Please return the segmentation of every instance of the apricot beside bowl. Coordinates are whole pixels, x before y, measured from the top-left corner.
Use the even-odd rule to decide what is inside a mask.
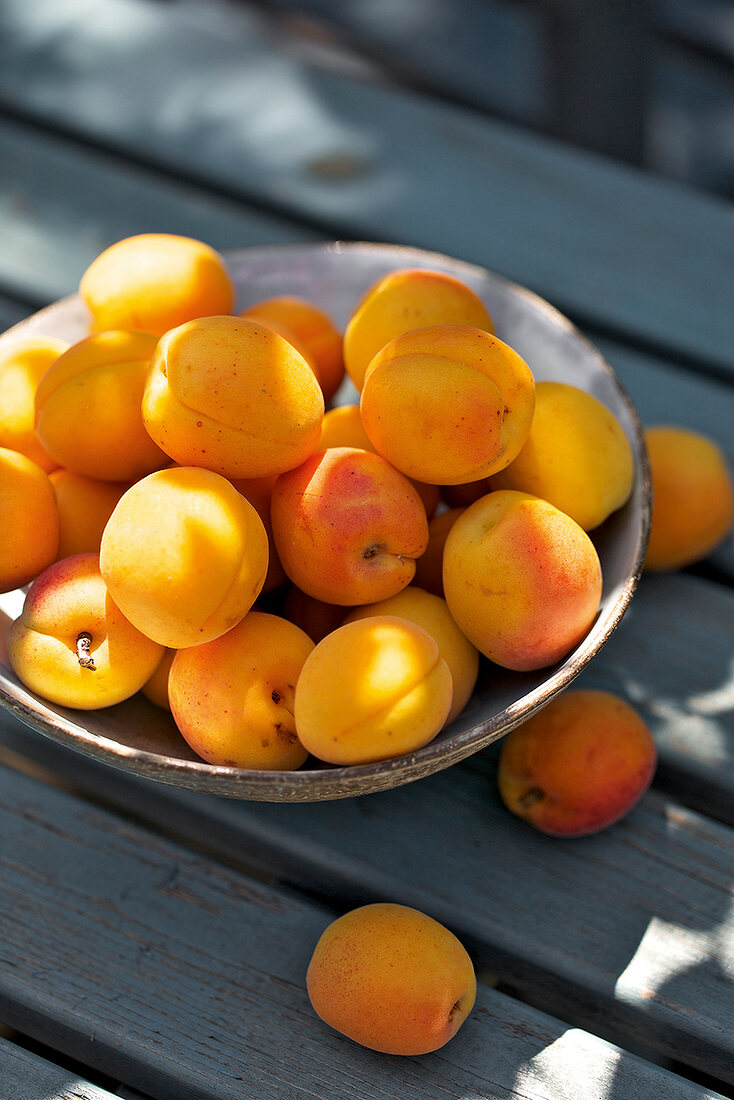
[[[491,313],[497,334],[530,364],[536,379],[564,382],[584,388],[605,404],[619,418],[635,458],[635,484],[629,501],[592,533],[603,570],[603,591],[598,615],[584,640],[557,665],[534,672],[508,672],[483,660],[476,688],[466,708],[429,744],[404,756],[367,765],[330,766],[311,760],[293,772],[257,771],[209,764],[193,756],[168,714],[139,694],[128,701],[103,710],[80,712],[53,706],[24,688],[5,664],[0,664],[0,704],[28,726],[57,742],[123,770],[172,785],[240,799],[278,802],[330,800],[384,790],[422,778],[456,763],[502,737],[565,688],[594,657],[618,625],[638,585],[649,535],[651,502],[649,470],[639,418],[614,373],[591,344],[557,310],[531,292],[481,268],[422,250],[377,244],[336,242],[240,250],[224,254],[238,289],[238,310],[270,296],[289,294],[304,297],[328,312],[341,328],[365,291],[388,272],[409,267],[439,270],[461,279],[479,294]],[[75,342],[89,333],[89,318],[79,296],[70,296],[37,313],[0,337],[0,349],[8,340],[38,334]],[[22,607],[22,592],[0,597],[0,626],[6,628]],[[346,381],[336,401],[353,401],[355,392]]]

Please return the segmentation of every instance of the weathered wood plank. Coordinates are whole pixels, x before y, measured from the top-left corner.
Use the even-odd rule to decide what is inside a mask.
[[[0,16],[0,96],[8,109],[30,115],[244,198],[251,196],[338,235],[410,242],[479,262],[535,289],[571,315],[731,372],[731,300],[729,276],[734,258],[734,229],[728,204],[535,137],[465,111],[297,64],[274,45],[250,11],[218,4],[216,20],[195,6],[138,0],[70,0],[60,8],[34,0],[7,0]]]
[[[0,1082],[3,1096],[13,1100],[114,1100],[120,1096],[81,1079],[77,1074],[60,1067],[0,1037]]]
[[[0,159],[4,168],[0,184],[0,284],[39,306],[76,291],[82,273],[97,254],[115,240],[140,232],[171,232],[197,237],[220,249],[314,239],[317,234],[287,219],[280,219],[196,187],[184,185],[109,155],[100,154],[77,143],[49,135],[24,125],[0,120]]]
[[[0,818],[3,836],[0,884],[0,1003],[6,1018],[19,1020],[28,1032],[162,1100],[217,1100],[221,1097],[354,1097],[414,1096],[435,1099],[469,1094],[490,1098],[577,1100],[590,1095],[645,1100],[656,1094],[679,1100],[701,1100],[716,1094],[481,985],[476,1007],[457,1037],[439,1052],[420,1058],[388,1058],[360,1048],[325,1028],[307,1004],[303,978],[312,947],[331,914],[286,892],[277,892],[127,822],[2,768],[0,772]]]

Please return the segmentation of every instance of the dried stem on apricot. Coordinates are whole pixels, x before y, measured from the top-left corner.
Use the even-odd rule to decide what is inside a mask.
[[[92,637],[90,633],[83,631],[77,636],[76,643],[76,654],[80,666],[94,671],[96,668],[91,652]]]

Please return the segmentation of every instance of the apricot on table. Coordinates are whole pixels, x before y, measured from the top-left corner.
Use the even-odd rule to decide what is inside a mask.
[[[169,701],[176,725],[191,748],[202,758],[211,764],[261,770],[294,770],[304,763],[308,753],[297,737],[294,719],[294,699],[296,686],[303,664],[315,645],[304,632],[283,618],[269,613],[250,611],[239,623],[224,635],[210,642],[178,651],[173,659],[168,684]]]
[[[11,667],[20,680],[35,693],[56,704],[79,709],[94,709],[113,705],[135,694],[152,674],[162,655],[162,647],[137,630],[126,618],[110,596],[99,570],[97,554],[82,554],[66,558],[49,566],[34,581],[28,591],[21,615],[10,625],[7,646]]]
[[[99,254],[82,275],[78,291],[92,314],[92,332],[113,329],[138,329],[158,336],[185,322],[201,316],[232,313],[235,299],[235,287],[222,256],[207,244],[185,236],[155,233],[132,236],[116,242]]]
[[[240,316],[266,324],[288,340],[303,356],[313,369],[321,387],[325,402],[329,402],[341,385],[345,372],[343,357],[343,337],[326,311],[300,296],[283,295],[258,301],[241,312]]]
[[[307,594],[331,604],[356,605],[385,598],[405,588],[415,573],[415,559],[424,551],[429,534],[425,509],[415,487],[383,458],[373,452],[352,448],[332,448],[314,454],[300,466],[278,477],[272,496],[271,517],[276,548],[288,578]]]
[[[518,671],[536,670],[556,663],[580,643],[589,630],[598,611],[602,589],[602,571],[596,548],[586,532],[571,518],[541,498],[511,490],[497,490],[470,504],[454,523],[446,539],[443,561],[444,596],[456,623],[478,650],[499,666]]]
[[[568,515],[587,531],[593,530],[628,500],[634,484],[634,460],[631,446],[618,419],[600,400],[577,386],[556,382],[539,382],[536,387],[535,412],[528,437],[516,458],[492,479],[492,489],[510,489],[528,492],[547,500]]]
[[[45,448],[60,466],[88,477],[116,481],[133,480],[165,465],[169,459],[149,436],[143,423],[141,404],[148,367],[157,342],[152,334],[120,330],[113,330],[93,335],[78,342],[57,358],[41,379],[36,392],[36,431]]]
[[[32,460],[21,453],[5,448],[0,448],[0,527],[2,534],[0,541],[0,592],[8,592],[26,584],[56,559],[59,541],[59,515],[53,488],[48,474]]]
[[[48,473],[59,464],[48,453],[39,440],[35,430],[35,395],[40,380],[51,365],[69,346],[67,342],[55,338],[43,336],[33,336],[7,343],[0,353],[0,446],[24,454]]]
[[[197,467],[173,467],[152,473],[131,486],[120,499],[105,528],[100,547],[100,569],[113,598],[135,626],[164,647],[181,648],[211,640],[230,629],[247,613],[262,589],[268,566],[268,538],[256,508],[223,476]]]
[[[477,294],[461,280],[440,271],[407,268],[387,274],[368,289],[352,313],[344,332],[344,360],[347,373],[358,391],[362,389],[366,371],[372,359],[387,343],[408,330],[429,326],[452,324],[471,326],[493,333],[494,327],[488,310]]]
[[[657,752],[651,733],[639,714],[623,699],[607,691],[577,689],[566,691],[508,734],[502,743],[498,771],[499,792],[507,808],[544,833],[560,837],[578,837],[601,831],[618,821],[632,809],[650,785],[656,768]]]
[[[723,452],[714,440],[700,433],[679,426],[661,425],[647,428],[644,434],[651,471],[653,496],[651,528],[644,568],[650,572],[677,570],[706,558],[728,534],[734,521],[734,484]]]
[[[458,325],[436,325],[410,331],[389,342],[372,360],[367,370],[360,402],[364,427],[376,450],[406,475],[428,483],[446,485],[475,481],[501,470],[514,459],[528,436],[533,416],[535,384],[529,365],[507,344],[482,329]]]
[[[476,979],[472,961],[458,938],[440,922],[413,908],[395,903],[377,902],[348,911],[330,924],[318,940],[307,970],[306,987],[313,1010],[326,1024],[362,1046],[391,1055],[421,1055],[441,1048],[455,1035],[472,1010],[476,995]]]
[[[453,688],[452,704],[446,719],[447,725],[462,711],[469,699],[476,683],[479,666],[479,653],[458,627],[451,615],[444,599],[411,584],[393,597],[354,609],[346,616],[345,623],[376,615],[391,615],[407,619],[424,629],[437,643],[440,655],[444,658],[452,674]]]
[[[57,505],[59,517],[59,540],[57,559],[87,552],[99,553],[102,534],[109,518],[123,493],[130,487],[130,482],[106,481],[87,477],[59,466],[49,474]]]
[[[160,448],[179,464],[205,467],[230,478],[259,478],[278,474],[299,465],[313,452],[319,441],[324,410],[323,396],[317,380],[306,360],[288,341],[268,327],[239,317],[213,316],[189,322],[166,333],[159,341],[146,382],[142,405],[145,427]]]
[[[307,658],[296,686],[295,705],[296,730],[302,743],[317,759],[334,764],[362,764],[397,757],[428,744],[443,727],[452,704],[453,688],[451,672],[434,639],[418,625],[396,616],[376,615],[344,624],[322,639]]]

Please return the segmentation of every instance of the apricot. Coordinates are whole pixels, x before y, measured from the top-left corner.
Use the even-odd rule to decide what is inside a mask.
[[[59,540],[59,517],[53,488],[48,474],[34,462],[23,454],[6,448],[0,448],[0,527],[2,534],[0,541],[0,592],[8,592],[26,584],[56,559]]]
[[[141,692],[150,702],[162,709],[170,711],[170,704],[168,694],[168,683],[170,671],[174,656],[178,651],[174,649],[166,648],[158,664],[149,679],[142,685]]]
[[[734,521],[734,487],[725,457],[719,445],[707,436],[682,427],[661,425],[648,428],[644,434],[650,464],[653,495],[651,530],[644,568],[650,572],[677,570],[706,558],[728,534]]]
[[[634,460],[630,444],[619,421],[600,400],[576,386],[557,382],[539,382],[536,387],[535,411],[529,435],[516,458],[492,479],[492,488],[524,491],[547,500],[568,515],[587,531],[594,529],[628,500],[634,484]]]
[[[415,560],[427,545],[428,531],[426,512],[414,486],[377,453],[353,448],[331,448],[311,456],[300,467],[278,477],[271,500],[271,517],[276,548],[289,579],[312,597],[332,604],[355,605],[393,596],[410,582],[415,572]]]
[[[578,689],[565,692],[507,735],[503,742],[498,765],[498,785],[501,798],[509,810],[543,832],[558,837],[578,837],[598,832],[617,822],[631,810],[650,785],[656,768],[656,747],[650,731],[636,711],[622,699],[608,692]]]
[[[430,742],[443,727],[452,704],[453,688],[451,672],[434,639],[423,628],[398,616],[380,615],[346,623],[323,638],[306,659],[296,686],[295,711],[296,730],[302,743],[317,759],[334,764],[362,764],[396,757],[415,750]]]
[[[277,475],[266,477],[247,479],[230,479],[235,488],[255,507],[263,523],[268,538],[269,548],[269,556],[268,569],[262,590],[263,594],[270,592],[282,585],[287,579],[286,575],[274,546],[271,517],[271,498]]]
[[[36,430],[43,445],[60,466],[92,478],[116,481],[133,480],[165,465],[168,459],[146,432],[141,413],[141,403],[147,369],[156,345],[156,338],[148,333],[116,330],[93,335],[78,342],[57,358],[41,379],[35,396]]]
[[[479,499],[456,519],[445,541],[443,565],[444,596],[456,623],[478,650],[499,666],[518,671],[536,670],[556,663],[579,644],[590,628],[598,611],[602,588],[601,565],[593,542],[573,519],[542,499],[518,491],[498,490]]]
[[[105,528],[100,547],[100,568],[111,594],[127,618],[144,633],[165,647],[178,648],[206,642],[226,632],[245,616],[262,589],[268,566],[268,539],[257,510],[222,476],[197,467],[173,467],[152,473],[131,486],[120,499]]]
[[[166,333],[158,343],[145,386],[142,408],[146,429],[161,449],[179,464],[205,467],[230,478],[255,478],[271,476],[296,467],[313,452],[319,441],[324,410],[323,396],[316,377],[305,359],[288,341],[264,325],[238,317],[212,316],[189,322]]]
[[[443,325],[412,330],[391,341],[371,361],[363,385],[360,406],[365,429],[376,450],[409,477],[429,483],[447,485],[473,481],[499,471],[514,459],[529,434],[533,416],[535,383],[529,367],[511,347],[488,332],[467,326]]]
[[[417,559],[414,583],[419,587],[439,596],[443,596],[443,555],[446,538],[454,522],[463,511],[463,506],[443,510],[430,517],[428,527],[429,531],[428,544],[423,554]]]
[[[306,974],[307,993],[314,1011],[327,1025],[361,1045],[391,1055],[421,1055],[441,1048],[455,1035],[472,1010],[476,995],[476,979],[472,961],[458,938],[442,924],[418,910],[395,903],[377,902],[348,911],[330,924],[316,943]]]
[[[437,643],[440,654],[446,662],[452,675],[453,687],[452,705],[446,718],[447,725],[463,710],[471,695],[477,680],[479,665],[479,654],[453,620],[445,600],[411,584],[393,597],[355,609],[349,613],[344,621],[349,622],[375,615],[389,615],[404,618],[424,629]]]
[[[485,304],[463,281],[442,272],[409,268],[387,274],[367,290],[351,315],[344,333],[344,359],[346,371],[359,392],[362,388],[367,368],[376,354],[394,338],[411,329],[447,324],[470,326],[494,333],[493,323]]]
[[[363,427],[360,406],[357,404],[349,404],[334,407],[325,413],[318,450],[322,450],[331,447],[354,447],[377,452]],[[411,478],[423,502],[426,513],[429,518],[434,514],[441,500],[441,490],[439,486],[430,484]]]
[[[79,293],[92,315],[92,332],[113,329],[137,329],[159,336],[182,323],[202,316],[232,313],[235,297],[235,288],[222,256],[207,244],[185,236],[152,233],[131,236],[113,244],[97,256],[84,273],[79,284]]]
[[[130,486],[130,481],[114,482],[90,478],[63,468],[57,468],[49,475],[56,500],[59,518],[59,540],[57,558],[61,558],[87,552],[98,553],[104,528],[121,496]]]
[[[343,381],[345,371],[343,359],[343,342],[342,335],[326,312],[307,300],[297,296],[284,295],[261,300],[241,312],[240,316],[263,323],[287,339],[302,355],[313,369],[323,393],[325,402],[330,401]]]
[[[331,604],[308,595],[292,583],[286,592],[283,607],[284,616],[300,628],[316,643],[343,623],[348,609],[342,605]]]
[[[135,694],[152,674],[162,655],[162,647],[138,631],[125,617],[109,594],[99,570],[97,554],[80,554],[49,565],[34,581],[28,591],[21,615],[11,624],[6,641],[12,670],[31,691],[56,704],[79,709],[94,709],[113,705]]]
[[[332,447],[354,447],[367,450],[375,450],[364,428],[359,404],[342,404],[334,407],[326,411],[323,420],[320,441],[317,449],[322,450]]]
[[[48,473],[59,464],[48,453],[39,440],[35,430],[35,393],[41,379],[50,366],[68,347],[68,343],[51,337],[35,336],[8,343],[0,352],[0,446],[24,454]]]
[[[305,762],[308,754],[296,733],[293,713],[296,684],[304,663],[314,646],[306,634],[284,618],[260,611],[252,611],[225,635],[207,643],[178,651],[172,663],[168,685],[169,700],[175,722],[185,740],[198,755],[211,764],[262,770],[293,770]]]

